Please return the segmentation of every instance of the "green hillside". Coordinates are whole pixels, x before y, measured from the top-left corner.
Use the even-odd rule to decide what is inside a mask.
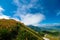
[[[5,19],[0,19],[0,40],[43,40],[42,36],[35,31],[28,27],[22,23],[14,20],[12,19],[7,20]]]

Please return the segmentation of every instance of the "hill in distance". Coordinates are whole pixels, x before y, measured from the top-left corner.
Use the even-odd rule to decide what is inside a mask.
[[[59,32],[60,28],[59,29],[60,26],[48,26],[50,28],[44,27],[35,26],[31,25],[28,25],[28,27],[29,27],[37,32],[44,37],[49,38],[46,40],[59,40],[60,38],[60,30]]]

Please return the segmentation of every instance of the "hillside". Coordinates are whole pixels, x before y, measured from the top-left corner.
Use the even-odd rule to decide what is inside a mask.
[[[54,26],[48,26],[48,27],[53,27],[53,28],[47,28],[47,27],[39,27],[39,26],[33,26],[33,25],[29,25],[28,27],[30,27],[32,29],[38,32],[40,35],[44,37],[49,38],[49,40],[59,40],[60,39],[60,31],[59,30],[60,30],[60,28],[58,29],[58,28],[54,29],[55,27],[58,27],[58,26],[55,26],[55,27]],[[59,26],[60,27],[60,26]]]
[[[38,33],[25,25],[23,23],[16,21],[12,19],[6,20],[8,19],[0,19],[0,40],[43,40],[42,36]]]

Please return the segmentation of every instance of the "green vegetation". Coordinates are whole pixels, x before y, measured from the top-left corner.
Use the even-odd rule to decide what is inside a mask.
[[[7,20],[5,19],[0,19],[0,40],[43,40],[42,36],[40,35],[36,32],[30,28],[26,26],[22,23],[14,20],[12,19]]]
[[[59,36],[55,36],[47,34],[46,37],[47,38],[49,38],[51,40],[60,40],[60,34]]]
[[[43,40],[43,37],[49,38],[51,40],[59,40],[60,38],[60,32],[56,31],[57,30],[53,30],[47,31],[49,30],[45,31],[47,30],[41,30],[40,28],[40,31],[37,27],[37,29],[33,27],[32,29],[29,27],[28,27],[22,23],[14,20],[12,19],[6,20],[8,19],[0,19],[0,40]],[[34,31],[34,29],[36,30],[38,31]],[[46,36],[44,36],[45,34]],[[46,34],[47,34],[48,35],[46,35]]]
[[[41,35],[41,37],[44,37],[49,39],[50,40],[60,40],[60,31],[54,29],[50,29],[48,30],[42,27],[38,27],[30,25],[31,26],[27,26],[34,30],[38,32],[37,33]]]

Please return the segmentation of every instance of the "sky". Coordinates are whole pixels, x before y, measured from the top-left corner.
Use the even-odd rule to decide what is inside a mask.
[[[0,0],[0,19],[4,18],[7,19],[13,19],[19,21],[20,21],[26,25],[33,25],[38,26],[42,24],[44,25],[49,24],[53,25],[51,24],[56,25],[60,24],[60,0],[32,0],[34,1],[30,0]]]

